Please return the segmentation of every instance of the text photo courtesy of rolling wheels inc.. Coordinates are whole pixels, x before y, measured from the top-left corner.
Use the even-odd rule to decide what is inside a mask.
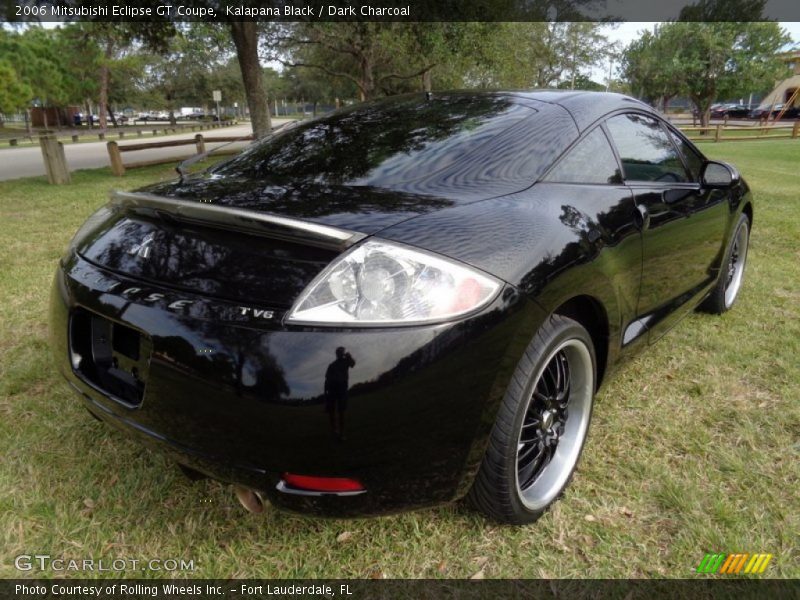
[[[290,3],[316,18],[240,14],[224,19],[215,3],[186,3],[215,13],[143,15],[82,14],[83,2],[22,3],[20,16],[0,8],[0,532],[0,595],[12,597],[481,597],[791,597],[798,594],[800,511],[800,323],[800,204],[800,8],[755,0],[683,2],[667,16],[630,6],[617,15],[570,1],[551,7],[508,2],[499,18],[467,1],[448,17],[410,3],[407,15],[360,16],[365,3],[328,3],[357,15],[328,17],[320,3]],[[128,8],[161,10],[165,4],[144,2]]]

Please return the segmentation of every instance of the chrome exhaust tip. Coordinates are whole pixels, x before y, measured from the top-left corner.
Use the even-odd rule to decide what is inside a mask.
[[[259,514],[264,511],[264,502],[260,495],[256,491],[239,485],[235,485],[234,490],[237,498],[242,506],[250,513]]]

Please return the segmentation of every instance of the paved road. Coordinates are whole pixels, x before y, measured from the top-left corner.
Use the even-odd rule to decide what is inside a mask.
[[[0,149],[0,180],[5,180],[46,174],[41,152],[39,146]],[[74,144],[64,143],[66,159],[70,171],[108,166],[109,160],[105,141]],[[135,162],[162,158],[187,156],[196,151],[193,145],[135,151],[123,154],[123,162]],[[206,136],[245,136],[252,132],[249,124],[245,124],[201,132]],[[174,139],[194,139],[195,132],[153,138],[152,141],[162,141]],[[148,141],[146,137],[119,141],[120,146]],[[222,145],[206,143],[206,151]],[[273,125],[279,125],[288,119],[273,119]],[[235,145],[244,147],[247,142]]]

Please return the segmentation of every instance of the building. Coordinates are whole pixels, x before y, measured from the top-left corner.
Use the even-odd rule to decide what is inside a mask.
[[[792,100],[792,106],[800,107],[800,94],[796,93],[800,86],[800,45],[780,55],[781,60],[787,63],[790,68],[792,73],[789,77],[778,83],[774,89],[761,100],[760,108],[766,108],[779,104],[785,104]]]

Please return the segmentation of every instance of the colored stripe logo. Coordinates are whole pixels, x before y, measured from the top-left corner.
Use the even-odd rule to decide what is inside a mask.
[[[762,553],[751,554],[747,553],[724,554],[718,553],[706,553],[696,570],[697,573],[710,574],[716,573],[725,574],[759,574],[764,572],[769,564],[773,556],[772,554]]]

